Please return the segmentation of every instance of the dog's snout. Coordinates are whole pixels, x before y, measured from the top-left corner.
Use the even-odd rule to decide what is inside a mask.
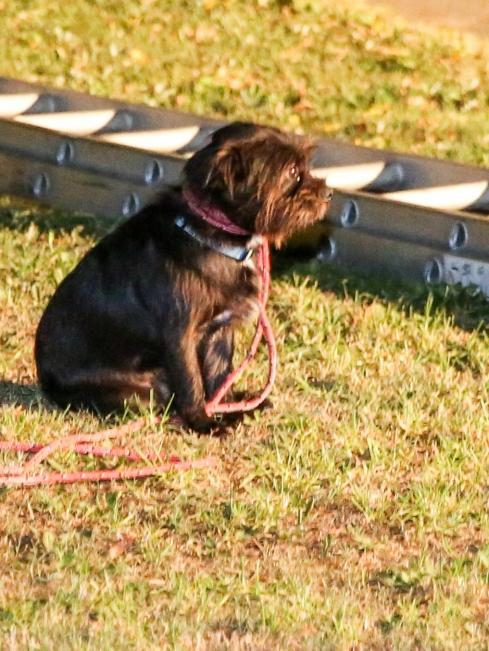
[[[317,194],[321,201],[330,202],[334,194],[334,190],[327,185],[323,179],[314,179],[315,183],[314,184]]]
[[[331,201],[332,198],[334,193],[333,189],[330,188],[326,186],[325,189],[324,194],[325,198],[327,201]]]

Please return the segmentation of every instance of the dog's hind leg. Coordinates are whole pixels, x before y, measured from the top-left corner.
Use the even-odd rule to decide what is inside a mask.
[[[93,370],[84,370],[72,371],[64,377],[45,374],[41,379],[41,385],[46,395],[63,408],[67,407],[92,409],[104,413],[115,411],[123,407],[125,402],[137,397],[141,402],[149,401],[153,386],[154,372],[141,372],[106,369],[95,369]]]

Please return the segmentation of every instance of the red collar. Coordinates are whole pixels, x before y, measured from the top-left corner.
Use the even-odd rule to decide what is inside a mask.
[[[209,224],[218,229],[234,235],[250,235],[249,231],[242,228],[234,223],[220,210],[211,204],[206,202],[201,199],[189,189],[183,190],[183,197],[190,210]]]

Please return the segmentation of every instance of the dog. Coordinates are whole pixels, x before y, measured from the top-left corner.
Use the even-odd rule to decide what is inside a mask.
[[[120,409],[134,397],[143,402],[152,398],[163,408],[172,400],[172,407],[189,427],[200,432],[210,431],[217,422],[205,412],[205,402],[214,394],[232,369],[234,330],[257,314],[260,283],[252,256],[264,238],[277,247],[295,232],[325,217],[332,192],[309,172],[313,145],[273,128],[237,122],[214,131],[208,144],[194,154],[184,165],[181,185],[165,191],[154,204],[144,208],[100,241],[60,284],[43,313],[36,332],[35,359],[39,381],[45,395],[63,408],[90,409],[106,414]],[[205,211],[216,211],[235,227],[230,233],[201,218]]]

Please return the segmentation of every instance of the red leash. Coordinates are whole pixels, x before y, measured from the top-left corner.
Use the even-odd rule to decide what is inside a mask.
[[[248,411],[255,409],[267,398],[271,391],[276,377],[277,365],[277,353],[273,330],[266,314],[266,307],[268,299],[270,283],[270,268],[271,270],[269,247],[267,240],[263,238],[257,261],[261,283],[259,297],[259,306],[260,312],[256,331],[248,354],[239,367],[232,371],[205,407],[208,416],[218,413],[230,413]],[[222,402],[223,397],[234,383],[241,375],[255,355],[264,333],[269,353],[269,372],[266,386],[259,395],[254,398],[232,403],[226,403]],[[183,196],[189,208],[202,219],[216,228],[234,235],[251,236],[248,231],[230,221],[226,214],[214,206],[203,201],[190,190],[185,188]]]
[[[141,418],[125,425],[90,434],[73,434],[57,439],[45,445],[7,441],[0,441],[0,451],[34,453],[33,457],[22,465],[0,466],[0,486],[22,486],[47,485],[88,481],[108,481],[140,478],[157,475],[172,470],[183,470],[214,467],[218,461],[214,458],[210,457],[194,461],[182,461],[179,457],[172,455],[165,460],[158,455],[150,454],[143,455],[129,448],[121,447],[106,448],[95,444],[101,441],[117,438],[138,430],[145,424],[145,419]],[[254,337],[248,354],[239,366],[231,372],[212,398],[205,406],[206,413],[210,416],[220,413],[228,413],[248,411],[257,408],[270,394],[275,380],[277,368],[277,353],[273,331],[266,313],[270,282],[270,262],[268,242],[264,239],[259,251],[257,263],[261,282],[259,297],[260,313]],[[47,472],[33,473],[45,459],[60,450],[68,450],[81,454],[89,454],[93,456],[119,458],[136,461],[152,461],[153,465],[143,467],[107,470],[64,472]],[[222,402],[224,396],[253,359],[264,334],[269,354],[269,371],[266,385],[260,394],[253,398],[236,402]],[[184,197],[191,210],[216,228],[235,235],[248,235],[248,232],[231,222],[224,213],[200,201],[190,191],[184,191]]]
[[[260,311],[258,323],[249,353],[238,367],[228,375],[225,381],[206,405],[206,413],[210,415],[217,413],[229,413],[253,410],[263,403],[272,390],[277,370],[277,356],[276,345],[273,330],[266,314],[266,307],[268,299],[270,280],[270,264],[268,243],[265,239],[257,257],[261,275],[260,301]],[[232,403],[222,402],[223,397],[234,383],[241,375],[255,355],[263,335],[267,343],[269,355],[269,371],[266,385],[260,394],[254,398]]]

